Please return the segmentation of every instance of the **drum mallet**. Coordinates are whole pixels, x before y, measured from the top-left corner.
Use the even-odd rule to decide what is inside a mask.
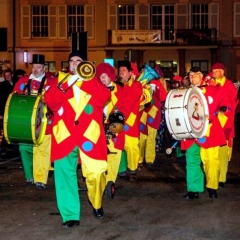
[[[172,149],[176,147],[178,143],[178,141],[176,141],[172,146],[171,148],[167,148],[166,150],[166,154],[168,154],[168,155],[172,153]]]

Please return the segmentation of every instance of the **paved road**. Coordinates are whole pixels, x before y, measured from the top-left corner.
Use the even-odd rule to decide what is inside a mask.
[[[186,193],[185,174],[185,160],[177,160],[174,156],[168,159],[164,153],[158,154],[154,167],[151,171],[145,168],[139,172],[138,181],[134,182],[118,179],[116,183],[116,193],[114,199],[107,199],[105,195],[103,205],[106,217],[102,220],[97,220],[92,216],[92,212],[87,200],[86,191],[80,191],[81,205],[81,221],[80,226],[73,229],[62,229],[61,222],[56,206],[53,178],[49,178],[47,190],[39,190],[32,186],[26,186],[21,167],[21,162],[17,159],[10,161],[0,159],[0,222],[0,233],[1,239],[19,240],[17,239],[34,240],[53,239],[110,240],[119,239],[127,240],[176,239],[214,239],[219,240],[224,239],[240,239],[240,190],[239,186],[240,180],[240,140],[235,142],[232,160],[229,165],[228,181],[225,188],[219,189],[219,199],[210,199],[207,192],[200,194],[200,198],[196,200],[184,200],[182,196]],[[84,185],[80,177],[80,184],[83,189]]]

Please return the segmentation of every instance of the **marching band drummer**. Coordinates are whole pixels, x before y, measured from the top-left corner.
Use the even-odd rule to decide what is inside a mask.
[[[22,143],[19,144],[19,149],[23,166],[23,169],[27,184],[30,185],[34,183],[38,189],[45,189],[48,177],[49,170],[51,169],[50,155],[51,141],[51,134],[52,130],[51,119],[49,119],[44,137],[42,143],[38,146],[27,145]],[[29,76],[27,75],[21,77],[17,82],[13,90],[14,93],[23,94],[30,94],[32,95],[43,94],[46,87],[54,83],[53,75],[47,74],[45,72],[45,56],[38,54],[33,54],[32,63],[32,72]],[[50,115],[47,117],[51,118],[54,116]]]
[[[206,176],[206,185],[210,198],[217,198],[218,196],[217,191],[218,187],[219,169],[219,150],[220,146],[226,145],[226,142],[222,128],[216,114],[222,106],[226,106],[228,101],[225,95],[221,90],[221,89],[214,86],[208,86],[203,78],[203,74],[200,68],[196,67],[190,69],[189,75],[191,84],[191,86],[196,86],[200,87],[207,101],[208,106],[209,110],[209,122],[207,131],[204,137],[196,139],[189,139],[181,141],[181,146],[182,150],[186,150],[186,157],[187,187],[188,193],[183,197],[186,199],[197,199],[199,196],[199,192],[204,192],[204,177],[201,166],[201,161],[203,164],[203,169]]]
[[[67,228],[71,228],[80,225],[80,201],[78,187],[78,178],[76,169],[80,158],[82,172],[86,182],[88,198],[93,210],[94,218],[101,219],[105,216],[102,206],[102,198],[106,184],[107,158],[107,148],[103,124],[103,110],[105,103],[109,100],[111,95],[109,90],[95,77],[95,70],[90,62],[84,61],[88,58],[80,51],[74,51],[69,54],[68,63],[69,61],[69,73],[59,72],[58,77],[58,84],[50,87],[45,94],[45,101],[49,107],[54,113],[52,143],[51,159],[54,163],[54,177],[57,201],[57,205],[63,222],[62,227]],[[87,79],[83,79],[86,73]]]
[[[110,64],[106,63],[100,63],[96,68],[96,77],[108,88],[111,93],[111,98],[106,104],[104,108],[105,120],[104,122],[108,129],[109,127],[108,123],[110,115],[116,113],[116,117],[123,119],[114,119],[118,122],[123,122],[123,126],[124,128],[124,117],[128,111],[128,103],[125,102],[126,97],[126,93],[123,88],[123,86],[118,84],[115,82],[116,76],[115,69]],[[116,180],[119,168],[121,157],[122,151],[124,148],[125,136],[124,131],[117,133],[111,133],[110,131],[111,137],[107,139],[108,155],[107,159],[108,163],[108,167],[106,179],[107,179],[107,189],[106,189],[108,197],[114,197],[114,191],[111,196],[111,192],[107,192],[112,189]],[[118,111],[124,114],[122,115],[117,115]],[[109,132],[109,129],[104,130]]]

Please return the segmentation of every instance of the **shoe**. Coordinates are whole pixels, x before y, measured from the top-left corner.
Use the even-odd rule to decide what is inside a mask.
[[[219,188],[224,188],[225,184],[224,182],[219,182]]]
[[[123,179],[126,180],[127,179],[127,175],[125,171],[123,172],[119,172],[118,175],[119,179]]]
[[[143,169],[143,163],[139,163],[138,165],[138,169],[139,171]]]
[[[80,221],[74,220],[70,220],[65,222],[62,224],[63,229],[64,228],[70,228],[78,226],[80,223]]]
[[[153,163],[147,163],[147,166],[148,170],[154,169],[153,168]]]
[[[32,178],[30,179],[26,179],[26,185],[33,185],[34,184],[34,180]]]
[[[129,177],[129,181],[132,182],[133,182],[137,181],[137,177],[136,172],[135,174],[131,173],[130,173]]]
[[[45,184],[40,182],[36,182],[35,184],[37,188],[41,190],[46,189],[46,185]]]
[[[209,188],[207,189],[209,193],[209,197],[212,198],[218,198],[217,190]]]
[[[199,197],[199,196],[198,192],[188,192],[185,196],[184,194],[184,199],[198,199]]]
[[[102,207],[98,209],[94,209],[93,207],[93,215],[95,218],[101,220],[99,219],[103,219],[104,215],[104,212]]]

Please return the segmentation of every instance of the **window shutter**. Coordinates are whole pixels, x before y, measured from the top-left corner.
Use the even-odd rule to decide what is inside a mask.
[[[189,17],[188,10],[188,4],[176,4],[176,25],[175,23],[176,29],[188,29],[189,27],[189,19],[188,15]]]
[[[31,34],[30,17],[30,6],[28,5],[23,5],[21,8],[21,30],[22,38],[25,39],[29,39],[31,38]]]
[[[117,24],[117,5],[109,5],[108,8],[108,26],[107,26],[109,30],[116,30],[118,29]]]
[[[139,21],[137,21],[139,25],[138,28],[140,30],[146,30],[150,29],[150,20],[149,5],[144,5],[142,4],[137,6],[139,6]]]
[[[49,38],[53,38],[51,39],[57,38],[57,6],[53,5],[49,6]]]
[[[240,23],[239,25],[240,21],[240,3],[234,3],[234,37],[240,37]]]
[[[217,34],[219,37],[219,4],[217,3],[210,3],[209,8],[209,13],[210,17],[209,18],[209,28],[216,28],[217,30]]]
[[[59,6],[58,7],[58,24],[59,22],[58,27],[58,38],[61,39],[66,39],[67,37],[67,16],[66,5],[61,5]]]
[[[94,5],[85,5],[85,10],[84,8],[85,15],[84,13],[85,19],[85,27],[84,25],[85,31],[87,31],[88,38],[94,38],[94,29],[95,31],[94,26]]]

